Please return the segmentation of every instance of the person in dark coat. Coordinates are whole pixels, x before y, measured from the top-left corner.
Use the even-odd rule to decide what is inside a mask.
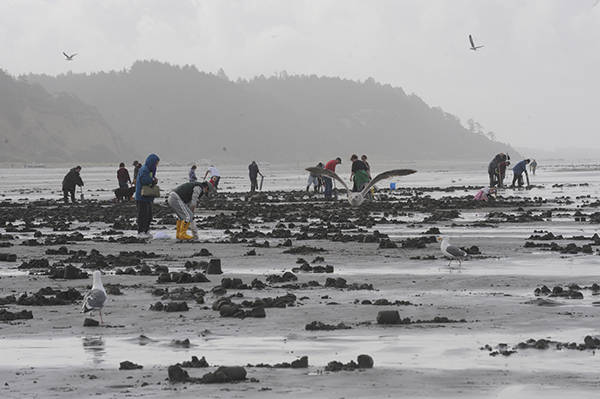
[[[508,155],[503,153],[499,153],[492,159],[488,166],[489,182],[489,187],[494,187],[500,183],[500,164],[511,159]]]
[[[127,189],[131,183],[131,179],[128,171],[125,166],[125,165],[122,161],[119,166],[119,168],[117,172],[117,176],[119,187],[119,188],[123,189]]]
[[[262,177],[264,177],[260,171],[258,166],[256,162],[252,160],[252,163],[248,166],[249,172],[249,176],[251,184],[251,193],[253,193],[257,190],[259,186],[258,185],[257,178],[259,174]]]
[[[147,158],[144,165],[140,169],[136,181],[136,188],[135,197],[138,214],[137,220],[138,230],[138,235],[147,238],[152,218],[152,206],[154,199],[154,197],[141,196],[142,186],[157,184],[156,172],[160,159],[156,154],[150,154]]]
[[[192,165],[188,174],[189,182],[193,183],[198,181],[197,180],[196,171],[197,167],[196,165]]]
[[[350,159],[352,163],[351,172],[351,178],[350,178],[353,183],[353,187],[352,191],[357,192],[361,191],[366,184],[371,180],[368,173],[368,167],[363,161],[359,160],[357,155],[353,154]]]
[[[132,185],[136,185],[137,178],[139,171],[142,166],[136,159],[133,163],[134,169],[134,173]]]
[[[498,187],[503,187],[504,185],[504,180],[506,176],[506,172],[507,168],[510,164],[510,161],[506,160],[499,163],[498,168],[499,173],[498,176]]]
[[[77,166],[74,168],[70,169],[68,173],[65,176],[62,183],[63,197],[65,203],[68,204],[68,198],[70,195],[72,203],[76,202],[75,196],[75,192],[76,186],[82,187],[84,184],[80,176],[81,166]]]

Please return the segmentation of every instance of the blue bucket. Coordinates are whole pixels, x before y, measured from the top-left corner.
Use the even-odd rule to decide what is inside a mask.
[[[391,182],[390,185],[390,190],[395,190],[396,188],[396,184],[395,182]]]

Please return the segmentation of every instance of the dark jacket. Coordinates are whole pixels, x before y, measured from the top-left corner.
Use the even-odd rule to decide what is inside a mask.
[[[515,175],[519,175],[526,171],[527,164],[526,160],[523,160],[519,162],[513,167],[513,172]]]
[[[63,190],[70,191],[74,191],[76,186],[82,186],[84,185],[79,173],[76,168],[72,168],[65,176],[63,180],[62,185]]]
[[[507,156],[505,154],[501,153],[495,156],[489,164],[488,167],[488,172],[492,174],[496,172],[499,168],[500,163],[505,161],[507,160]]]
[[[121,184],[130,183],[131,181],[130,176],[128,170],[124,167],[122,167],[118,169],[117,173],[117,177],[119,184]]]
[[[209,183],[203,182],[189,182],[180,185],[173,190],[181,199],[184,203],[189,204],[195,199],[194,204],[200,198],[204,195],[203,189],[208,186]],[[194,190],[196,194],[194,199]],[[199,190],[195,190],[198,186]]]
[[[259,172],[259,168],[257,164],[253,162],[253,163],[250,164],[248,168],[249,170],[249,177],[252,179],[256,179]]]
[[[149,202],[153,202],[154,198],[152,197],[146,197],[141,195],[141,190],[144,185],[152,185],[156,176],[156,170],[157,164],[160,159],[156,154],[150,154],[147,158],[144,165],[140,169],[137,177],[136,184],[135,200],[138,201]]]
[[[135,182],[137,179],[138,173],[139,175],[139,170],[141,169],[141,165],[139,162],[134,168],[134,176],[133,178]]]
[[[361,170],[368,171],[368,168],[366,164],[361,160],[357,160],[353,161],[351,170],[354,174],[355,173]]]

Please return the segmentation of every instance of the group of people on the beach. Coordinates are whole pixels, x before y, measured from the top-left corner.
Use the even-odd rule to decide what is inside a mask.
[[[152,206],[154,199],[161,196],[156,175],[160,158],[155,154],[150,154],[143,165],[137,161],[133,162],[134,170],[132,179],[124,163],[120,163],[117,173],[118,189],[114,190],[117,200],[136,199],[138,235],[145,237],[149,235],[149,230],[152,217]],[[201,198],[217,191],[221,175],[217,168],[212,164],[205,172],[204,181],[200,182],[196,174],[197,166],[193,164],[188,173],[188,181],[176,187],[167,197],[167,202],[177,215],[176,232],[177,239],[188,240],[199,237],[194,220],[194,211]],[[503,187],[507,169],[510,165],[510,155],[499,152],[488,164],[489,186],[482,189],[475,196],[476,200],[486,200],[497,192],[497,188]],[[353,153],[350,158],[352,164],[350,180],[353,184],[352,191],[359,192],[371,181],[371,168],[366,155],[359,157]],[[75,166],[65,175],[62,185],[64,203],[76,202],[75,193],[77,185],[82,188],[84,184],[80,174],[82,166]],[[529,188],[530,184],[527,168],[535,176],[537,165],[536,160],[525,159],[518,162],[512,167],[513,177],[511,188],[524,186],[523,174]],[[333,199],[333,178],[322,174],[310,173],[306,189],[307,193],[312,185],[315,193],[324,192],[325,200]],[[252,161],[248,167],[250,182],[250,192],[254,193],[259,188],[258,177],[264,178],[256,162]],[[342,159],[338,157],[325,163],[319,162],[316,168],[323,168],[335,173],[337,165],[342,164]],[[187,233],[191,228],[192,236]]]
[[[198,230],[194,220],[194,212],[200,198],[216,192],[220,179],[220,173],[214,165],[210,166],[204,176],[204,180],[210,174],[210,180],[199,182],[195,173],[197,168],[194,164],[188,174],[188,181],[179,185],[167,195],[167,202],[177,216],[176,225],[176,239],[181,240],[198,239]],[[149,237],[149,230],[152,217],[152,205],[155,198],[160,197],[160,189],[158,188],[157,169],[160,159],[156,154],[150,154],[139,171],[135,187],[135,197],[138,213],[137,223],[138,227],[138,236],[145,238]],[[192,235],[187,233],[191,229]]]
[[[220,172],[218,170],[215,166],[211,164],[204,174],[203,181],[210,175],[210,181],[216,189],[218,185],[221,178]],[[188,178],[190,183],[195,183],[199,180],[196,175],[197,165],[192,165],[188,174]]]
[[[503,153],[498,153],[491,161],[488,166],[489,183],[489,187],[504,187],[504,180],[506,176],[506,171],[510,163],[510,155]],[[527,181],[527,187],[530,187],[529,177],[527,170],[528,164],[532,174],[535,175],[537,164],[536,160],[525,159],[518,162],[512,167],[513,177],[511,188],[515,188],[515,184],[518,184],[519,189],[524,184],[523,177],[523,173]]]
[[[134,170],[132,179],[124,163],[120,163],[117,173],[118,189],[114,190],[117,200],[122,200],[134,198],[136,202],[137,212],[137,221],[138,237],[150,238],[149,231],[153,215],[152,208],[154,199],[161,196],[158,185],[157,170],[160,160],[157,154],[150,154],[143,165],[137,161],[133,162]],[[194,164],[190,170],[188,177],[189,181],[178,186],[168,195],[167,202],[176,214],[178,218],[176,224],[176,238],[182,240],[190,240],[198,237],[197,227],[194,222],[194,211],[200,198],[217,190],[220,178],[220,174],[215,166],[211,165],[206,172],[205,179],[210,174],[210,181],[199,182],[195,174],[196,167]],[[64,202],[68,203],[70,198],[72,203],[76,203],[75,192],[77,186],[83,187],[84,183],[80,175],[81,166],[75,166],[65,175],[62,186]],[[189,228],[193,235],[187,234]]]
[[[366,155],[363,155],[359,158],[356,154],[352,154],[350,160],[352,163],[350,180],[353,184],[352,191],[356,192],[361,191],[366,184],[371,180],[371,168]],[[316,193],[324,192],[325,199],[331,199],[333,194],[333,181],[330,177],[314,173],[310,173],[308,179],[306,190],[308,193],[313,185],[313,191]],[[336,170],[336,166],[342,163],[342,159],[338,157],[324,164],[320,162],[315,166],[318,168],[323,168],[331,171],[335,173]]]
[[[495,155],[488,165],[489,186],[482,189],[475,195],[475,200],[487,200],[489,196],[497,193],[497,188],[501,188],[504,187],[504,181],[506,177],[506,170],[511,164],[509,155],[504,153],[500,153]],[[526,187],[529,188],[530,184],[529,176],[527,170],[528,165],[531,173],[535,175],[537,167],[537,161],[534,159],[523,159],[515,164],[512,168],[513,174],[513,178],[510,187],[515,189],[515,183],[519,189],[524,185],[523,175],[524,175],[527,183]]]

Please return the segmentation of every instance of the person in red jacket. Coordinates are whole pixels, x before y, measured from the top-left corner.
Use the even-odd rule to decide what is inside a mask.
[[[332,188],[333,184],[332,179],[326,176],[323,176],[323,179],[325,187],[324,193],[325,195],[325,199],[331,199],[332,197]],[[337,165],[342,163],[341,157],[337,157],[337,158],[326,163],[325,168],[333,172],[335,172],[336,167]]]
[[[119,187],[119,188],[124,189],[128,189],[132,182],[128,171],[125,166],[125,165],[122,161],[119,166],[119,168],[117,172],[117,176]]]

